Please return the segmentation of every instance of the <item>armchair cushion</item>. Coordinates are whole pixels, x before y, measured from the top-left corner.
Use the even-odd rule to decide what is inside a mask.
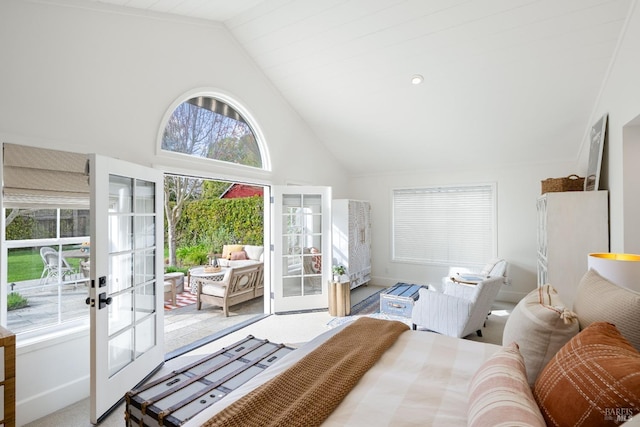
[[[224,297],[226,290],[226,285],[217,284],[214,282],[210,282],[202,285],[201,293],[208,295],[219,297]]]

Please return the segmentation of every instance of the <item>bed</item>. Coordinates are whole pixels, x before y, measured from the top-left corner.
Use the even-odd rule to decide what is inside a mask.
[[[382,426],[480,426],[509,425],[532,426],[557,425],[640,425],[640,328],[636,318],[640,308],[640,294],[624,293],[590,271],[582,280],[576,302],[581,311],[571,312],[565,308],[552,286],[544,285],[533,291],[514,308],[505,327],[502,346],[449,337],[426,331],[412,331],[405,323],[364,317],[324,333],[289,354],[184,424],[188,426],[306,425],[341,426],[361,425]],[[342,386],[333,384],[344,366],[347,370],[359,365],[367,365],[348,391],[342,394]],[[294,415],[295,423],[283,422],[272,424],[264,404],[297,411]],[[315,414],[317,401],[332,400],[336,402],[323,416],[300,421],[310,413]],[[306,377],[323,378],[329,373],[331,380],[309,388]],[[300,402],[280,398],[280,389],[291,389],[289,394],[304,397]],[[247,414],[264,418],[256,423],[236,422]],[[314,358],[326,364],[309,365],[304,362]],[[303,377],[290,379],[292,370],[304,373]],[[388,341],[388,332],[393,328],[395,336]],[[381,350],[379,341],[389,344]],[[372,361],[371,353],[380,355]]]
[[[403,324],[407,331],[401,333],[395,342],[366,373],[346,397],[322,424],[328,426],[361,425],[428,425],[467,426],[466,411],[460,409],[467,406],[468,385],[471,378],[487,358],[502,347],[495,345],[452,338],[428,332],[411,331]],[[287,356],[263,372],[188,422],[185,426],[201,426],[215,414],[258,386],[277,376],[350,324],[348,323],[324,333]],[[383,319],[376,322],[389,322]]]

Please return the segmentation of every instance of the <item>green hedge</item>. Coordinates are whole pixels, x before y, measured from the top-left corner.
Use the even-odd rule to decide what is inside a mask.
[[[263,245],[264,229],[264,213],[262,196],[252,196],[254,197],[231,199],[214,199],[196,200],[188,203],[185,208],[177,225],[178,243],[178,248],[204,245],[211,252],[220,253],[224,244],[230,244],[239,243],[253,245]]]

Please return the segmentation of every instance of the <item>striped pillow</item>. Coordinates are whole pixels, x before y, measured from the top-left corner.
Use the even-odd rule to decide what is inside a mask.
[[[596,321],[570,340],[557,354],[541,372],[534,387],[534,396],[548,425],[569,426],[577,425],[586,426],[616,426],[640,412],[640,353],[624,338],[613,324]]]
[[[527,381],[524,361],[516,343],[511,343],[492,355],[480,368],[474,375],[470,383],[469,394],[469,401],[467,410],[468,426],[484,427],[489,426],[545,426],[545,422],[533,397],[530,386]]]

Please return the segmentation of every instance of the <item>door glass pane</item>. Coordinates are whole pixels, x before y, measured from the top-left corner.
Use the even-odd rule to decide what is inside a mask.
[[[304,295],[318,295],[322,293],[322,279],[318,276],[313,277],[304,277]]]
[[[124,216],[112,215],[109,219],[109,252],[120,252],[130,250],[132,249],[132,217],[128,215]]]
[[[127,253],[128,254],[112,255],[110,256],[109,275],[109,290],[110,294],[116,293],[129,288],[132,286],[133,259],[132,261],[131,254]]]
[[[132,314],[133,310],[133,292],[126,292],[112,297],[112,303],[108,306],[109,312],[109,323],[108,332],[110,336],[124,329],[133,325],[133,318]]]
[[[154,213],[155,207],[155,183],[147,181],[140,180],[136,180],[136,189],[135,193],[136,205],[136,214]]]
[[[136,325],[135,332],[135,345],[136,357],[142,354],[151,348],[155,345],[155,323],[155,316],[151,316],[143,321]]]
[[[302,296],[301,278],[299,277],[283,277],[283,296],[285,297]]]
[[[135,248],[143,248],[150,247],[155,245],[155,216],[136,216],[134,221],[135,223],[134,242]]]
[[[135,260],[135,284],[137,285],[144,284],[153,280],[155,276],[154,272],[155,262],[155,251],[145,251],[137,253],[134,258]]]
[[[133,359],[133,330],[128,330],[114,338],[110,338],[108,346],[108,370],[110,378],[115,374],[130,363]]]
[[[115,175],[111,175],[109,183],[109,211],[115,213],[131,213],[133,208],[132,197],[133,179]]]
[[[155,312],[155,294],[154,289],[155,287],[153,283],[138,288],[135,294],[136,301],[135,302],[136,311],[135,318],[136,322],[142,319],[150,314]]]

